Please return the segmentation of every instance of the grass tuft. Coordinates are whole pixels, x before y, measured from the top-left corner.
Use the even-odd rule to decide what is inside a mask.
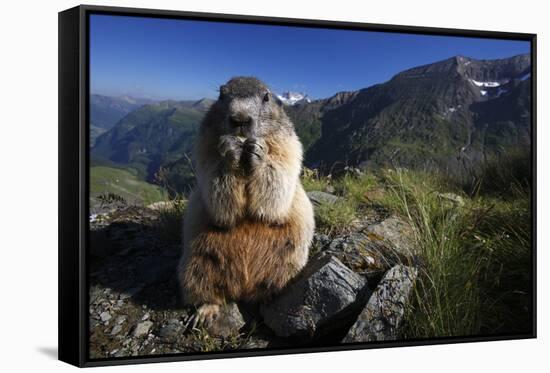
[[[356,217],[357,204],[351,200],[344,199],[333,203],[324,202],[315,208],[315,216],[317,232],[331,236],[349,232]]]
[[[409,311],[405,336],[412,338],[428,338],[444,336],[459,336],[528,331],[530,318],[528,312],[530,215],[528,204],[528,192],[524,190],[512,200],[476,196],[470,199],[464,197],[464,205],[455,204],[440,200],[441,193],[449,184],[438,176],[403,170],[384,173],[384,178],[388,191],[384,203],[407,218],[413,227],[417,248],[423,264]]]
[[[164,241],[168,243],[174,243],[172,244],[180,243],[182,238],[183,220],[184,215],[187,204],[187,200],[181,195],[177,195],[164,206],[159,209],[160,215],[159,214],[158,226],[161,232],[161,236]]]
[[[472,185],[438,173],[403,169],[386,170],[376,174],[351,175],[347,174],[335,179],[320,176],[315,173],[302,176],[311,190],[320,190],[329,185],[340,198],[335,204],[325,203],[315,208],[317,232],[333,236],[347,233],[353,229],[354,221],[377,208],[401,216],[409,222],[412,228],[420,267],[414,294],[408,308],[404,333],[405,338],[429,338],[447,336],[467,336],[484,334],[529,332],[531,323],[530,307],[531,297],[530,281],[531,213],[529,176],[521,168],[521,158],[513,157],[508,161],[504,160],[499,164],[487,161],[484,166],[486,171],[473,192]]]
[[[368,199],[367,196],[367,192],[374,188],[377,184],[377,178],[372,174],[364,174],[357,176],[347,173],[335,181],[334,182],[334,188],[336,193],[357,204],[362,204],[367,203]]]
[[[317,170],[312,170],[304,167],[302,173],[301,181],[304,188],[306,192],[313,191],[323,191],[325,192],[329,190],[330,184],[330,179],[326,177],[320,176]]]

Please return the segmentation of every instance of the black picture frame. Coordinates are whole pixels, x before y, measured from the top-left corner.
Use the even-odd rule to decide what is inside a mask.
[[[238,357],[379,348],[536,338],[536,131],[536,72],[537,68],[536,49],[537,38],[536,34],[377,24],[239,15],[81,5],[59,13],[59,165],[59,319],[59,360],[82,367]],[[89,221],[88,217],[89,205],[89,68],[88,52],[89,44],[89,18],[90,14],[101,14],[195,20],[327,28],[434,35],[516,40],[528,41],[531,45],[532,103],[531,159],[533,168],[531,201],[532,223],[531,290],[532,309],[531,332],[517,335],[492,335],[465,337],[448,337],[425,340],[409,340],[352,344],[327,347],[253,349],[244,351],[132,357],[128,358],[88,359],[88,271]]]

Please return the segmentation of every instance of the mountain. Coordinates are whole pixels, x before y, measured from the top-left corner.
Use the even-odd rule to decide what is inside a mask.
[[[446,170],[453,173],[467,170],[490,155],[498,153],[503,146],[527,149],[530,144],[530,55],[520,55],[511,58],[496,60],[477,60],[461,56],[407,70],[396,75],[390,81],[357,91],[347,101],[320,115],[321,136],[307,151],[305,163],[311,167],[323,165],[329,168],[338,163],[363,167],[396,166]]]
[[[295,125],[296,132],[302,142],[304,150],[307,151],[321,136],[321,121],[323,114],[346,103],[355,97],[356,92],[340,92],[327,99],[321,99],[294,105],[288,105],[284,107],[287,114]]]
[[[119,120],[132,111],[143,105],[153,102],[152,100],[127,96],[114,97],[96,94],[92,94],[90,97],[90,122],[93,127],[105,130],[112,128]]]
[[[166,199],[166,191],[156,185],[152,185],[139,178],[136,171],[132,169],[126,169],[118,167],[98,166],[92,166],[90,169],[90,207],[93,213],[103,212],[101,197],[109,196],[111,194],[115,194],[123,198],[128,204],[147,204]]]
[[[305,93],[301,93],[288,91],[284,92],[280,95],[276,95],[279,100],[281,100],[284,105],[288,105],[292,106],[294,105],[298,105],[311,102],[311,100]]]
[[[328,170],[347,165],[363,168],[374,168],[395,166],[445,171],[457,174],[468,172],[490,157],[497,156],[504,150],[529,151],[531,128],[530,98],[531,80],[530,74],[531,62],[527,54],[499,60],[479,60],[460,56],[403,71],[386,82],[356,91],[340,92],[328,98],[311,100],[302,94],[300,99],[284,106],[304,146],[306,166]],[[118,166],[136,169],[142,179],[163,184],[173,191],[187,191],[193,179],[192,165],[189,158],[199,123],[213,101],[208,99],[196,101],[166,101],[145,104],[127,114],[109,130],[98,136],[92,151],[92,159],[96,165]],[[299,98],[296,94],[289,93],[284,95],[288,100]]]
[[[160,167],[166,164],[172,164],[182,160],[186,162],[192,150],[193,142],[200,122],[206,112],[213,101],[206,99],[196,101],[165,101],[143,105],[122,118],[112,129],[98,137],[92,151],[92,158],[98,161],[106,161],[136,169],[141,177],[149,181],[153,181]]]

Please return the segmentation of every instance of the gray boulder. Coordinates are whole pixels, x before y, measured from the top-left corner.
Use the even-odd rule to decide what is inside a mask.
[[[342,263],[354,271],[366,275],[372,272],[384,272],[392,266],[387,263],[391,260],[387,256],[388,249],[371,240],[368,235],[360,232],[355,232],[348,235],[338,237],[332,240],[329,244],[324,246],[323,251],[325,254],[334,256],[339,259]]]
[[[452,193],[438,193],[437,196],[443,201],[448,202],[447,207],[462,207],[466,204],[464,198],[459,195]]]
[[[332,194],[320,191],[312,191],[307,193],[308,196],[314,206],[318,206],[322,204],[333,204],[337,202],[337,201],[341,198]]]
[[[238,335],[241,328],[245,325],[245,321],[238,307],[235,303],[231,303],[222,307],[218,316],[207,326],[205,328],[209,335],[219,337],[227,338],[233,335]]]
[[[168,322],[159,329],[157,333],[159,337],[163,340],[167,342],[175,340],[178,336],[183,334],[183,323],[179,320],[175,318],[168,320]]]
[[[409,258],[413,256],[415,252],[414,243],[414,233],[412,228],[408,222],[401,218],[396,216],[392,216],[378,223],[370,225],[366,229],[367,234],[372,241],[379,241],[383,242],[393,250],[400,255]]]
[[[332,330],[351,313],[357,310],[358,299],[366,299],[366,293],[368,289],[366,279],[346,267],[335,257],[321,253],[313,257],[297,278],[277,297],[272,301],[262,306],[260,310],[266,325],[278,336],[303,338],[307,339],[322,335]]]
[[[399,328],[403,320],[405,312],[405,308],[409,300],[417,274],[416,268],[398,265],[389,270],[385,275],[374,291],[358,318],[342,341],[346,343],[375,341],[396,340],[399,335]]]
[[[148,335],[150,331],[153,326],[153,322],[149,321],[144,321],[136,325],[133,334],[133,336],[137,338],[142,337]]]
[[[323,252],[336,257],[345,265],[354,271],[376,282],[380,280],[383,274],[395,265],[405,263],[414,263],[418,261],[415,251],[412,228],[401,218],[394,216],[370,225],[360,231],[337,237],[322,246]]]

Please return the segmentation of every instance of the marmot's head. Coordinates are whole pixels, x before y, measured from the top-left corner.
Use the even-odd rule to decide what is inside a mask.
[[[224,134],[230,134],[249,138],[265,136],[289,126],[290,124],[283,110],[281,101],[273,95],[268,87],[262,82],[256,78],[252,77],[234,77],[219,88],[219,97],[213,108],[218,112],[220,123],[217,123],[220,132]]]

